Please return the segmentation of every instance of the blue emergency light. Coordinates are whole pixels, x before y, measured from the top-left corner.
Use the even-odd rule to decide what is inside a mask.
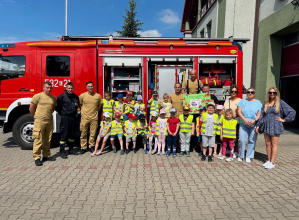
[[[0,44],[0,48],[15,48],[16,45],[13,43],[2,43],[4,44]]]

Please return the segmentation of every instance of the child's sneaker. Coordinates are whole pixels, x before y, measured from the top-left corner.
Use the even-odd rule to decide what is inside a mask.
[[[272,163],[268,160],[262,165],[265,167],[270,163]]]
[[[118,152],[117,151],[116,147],[114,147],[113,150],[114,153]]]
[[[234,160],[232,159],[234,158],[230,157],[225,160],[228,162],[230,162]]]
[[[242,162],[244,160],[241,158],[239,156],[237,160],[240,162]]]
[[[157,152],[157,155],[160,155],[160,152]]]
[[[200,157],[202,157],[203,154],[201,150],[198,155]]]
[[[176,150],[174,148],[173,152],[173,156],[176,157],[177,155],[176,154]]]
[[[270,162],[269,161],[268,165],[265,166],[266,169],[271,169],[275,168],[275,164],[274,164]]]
[[[124,155],[124,151],[125,150],[121,149],[120,155]]]
[[[184,155],[184,152],[182,150],[179,155],[180,157]]]
[[[221,156],[221,157],[218,158],[222,160],[226,158],[225,156]]]
[[[144,149],[144,154],[147,154],[147,149]]]
[[[169,157],[170,155],[170,150],[166,152],[166,157]]]
[[[206,159],[206,155],[203,154],[201,160],[201,161],[205,161]]]
[[[102,154],[101,150],[100,152],[99,150],[96,154],[96,156],[98,156]]]
[[[94,151],[91,155],[92,157],[95,156],[96,156],[96,151]]]
[[[212,156],[208,156],[208,162],[212,162],[213,160],[212,161]]]
[[[188,157],[190,157],[190,154],[187,150],[186,155]]]
[[[246,158],[246,162],[249,163],[251,163],[251,159],[250,158]]]
[[[135,155],[137,152],[137,151],[136,147],[133,149]]]
[[[129,154],[129,149],[126,149],[125,153],[128,154]]]
[[[175,152],[173,153],[173,157],[176,157],[177,156]]]

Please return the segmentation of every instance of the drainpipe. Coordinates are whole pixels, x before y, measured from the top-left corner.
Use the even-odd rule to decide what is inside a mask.
[[[257,0],[256,3],[255,19],[254,32],[253,50],[252,61],[252,66],[251,83],[251,87],[255,88],[256,77],[256,73],[257,55],[258,39],[259,23],[260,5],[260,0]]]

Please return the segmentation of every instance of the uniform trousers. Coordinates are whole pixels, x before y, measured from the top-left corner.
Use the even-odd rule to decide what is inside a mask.
[[[40,159],[41,155],[41,147],[42,149],[43,158],[44,157],[46,158],[51,156],[50,150],[50,146],[53,130],[53,121],[52,119],[48,120],[44,120],[36,119],[34,121],[33,133],[32,135],[34,139],[33,148],[33,156],[34,160]]]
[[[98,125],[98,120],[96,120],[86,119],[82,117],[81,119],[80,126],[81,135],[80,137],[81,149],[87,150],[87,134],[89,128],[90,130],[89,142],[88,144],[89,148],[91,148],[95,146],[95,138]]]

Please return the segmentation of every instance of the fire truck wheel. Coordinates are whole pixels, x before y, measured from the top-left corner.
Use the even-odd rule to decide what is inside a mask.
[[[12,131],[14,140],[18,146],[19,146],[24,150],[32,150],[33,148],[33,141],[34,141],[32,137],[33,127],[34,123],[34,119],[30,114],[26,114],[17,119],[13,126],[13,130]]]

